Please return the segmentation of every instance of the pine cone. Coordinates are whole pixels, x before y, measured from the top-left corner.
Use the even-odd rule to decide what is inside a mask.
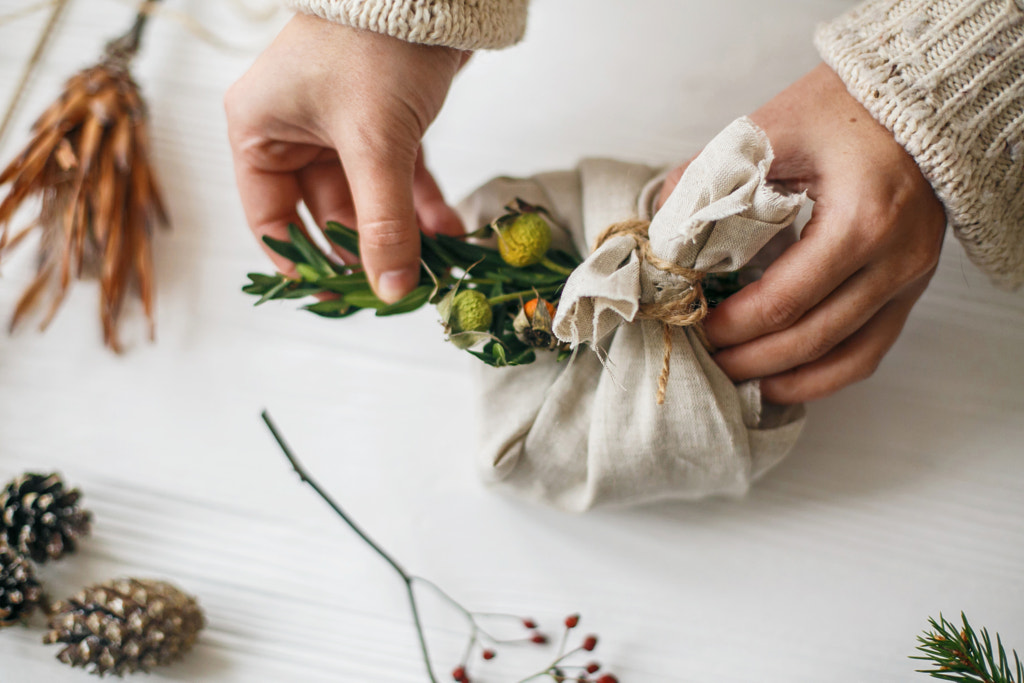
[[[5,546],[0,545],[0,628],[12,625],[30,614],[42,599],[42,592],[39,582],[35,579],[33,568],[29,561]]]
[[[91,667],[90,672],[102,676],[108,674],[121,675],[138,671],[148,672],[151,667],[167,664],[177,659],[190,649],[204,624],[203,615],[195,599],[167,582],[126,578],[111,581],[85,589],[69,600],[57,604],[49,622],[50,631],[44,636],[44,643],[63,643],[68,645],[56,656],[59,660],[74,667]]]
[[[57,473],[47,475],[31,473],[25,473],[10,483],[0,494],[0,542],[4,541],[14,551],[39,563],[43,563],[50,559],[58,559],[66,552],[74,552],[78,538],[89,533],[90,513],[76,506],[81,495],[77,489],[66,490],[63,482]]]

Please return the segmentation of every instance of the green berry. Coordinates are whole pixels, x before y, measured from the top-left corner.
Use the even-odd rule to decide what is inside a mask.
[[[537,213],[522,213],[517,216],[505,226],[499,229],[498,244],[500,255],[505,262],[514,267],[524,267],[538,263],[544,256],[550,247],[551,243],[551,229],[543,217]]]
[[[452,302],[451,327],[454,332],[477,331],[485,331],[490,327],[493,317],[492,310],[485,295],[475,290],[463,290],[456,295]]]

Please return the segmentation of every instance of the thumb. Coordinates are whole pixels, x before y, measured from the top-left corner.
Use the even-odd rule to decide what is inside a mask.
[[[367,273],[370,284],[380,299],[392,304],[407,294],[417,285],[419,278],[420,239],[413,199],[414,156],[410,155],[407,161],[394,158],[401,155],[361,155],[344,161],[345,171],[350,184],[357,221],[361,261]]]

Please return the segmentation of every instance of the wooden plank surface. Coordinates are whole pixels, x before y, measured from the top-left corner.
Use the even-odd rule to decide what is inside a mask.
[[[232,5],[193,1],[167,4],[190,14],[239,50],[215,48],[167,14],[157,19],[136,71],[151,104],[156,161],[175,227],[157,238],[158,343],[144,343],[138,315],[126,317],[130,351],[118,358],[101,348],[94,283],[78,284],[49,332],[0,336],[0,480],[26,470],[58,469],[83,491],[96,528],[79,555],[42,572],[53,594],[66,595],[87,583],[126,574],[167,577],[198,596],[210,621],[194,655],[149,681],[425,681],[400,584],[292,475],[257,417],[268,406],[306,464],[369,530],[409,566],[475,609],[528,614],[549,625],[576,610],[602,641],[597,653],[625,682],[919,681],[909,657],[929,615],[966,613],[1024,651],[1024,296],[994,291],[950,236],[935,280],[915,310],[902,337],[873,379],[811,406],[808,427],[795,452],[744,498],[570,516],[518,502],[479,484],[474,473],[472,364],[442,341],[431,311],[385,320],[320,321],[285,304],[256,310],[238,290],[247,271],[269,268],[246,230],[235,195],[220,100],[282,20],[250,23]],[[428,138],[427,154],[449,196],[459,197],[491,176],[569,166],[582,156],[609,155],[655,163],[684,159],[731,119],[750,110],[817,62],[808,38],[814,24],[851,5],[837,1],[681,3],[536,0],[527,41],[513,50],[474,57]],[[0,152],[7,159],[66,75],[86,65],[130,19],[131,5],[114,0],[75,0]],[[0,632],[0,683],[88,680],[55,661],[37,623]],[[0,97],[11,91],[42,14],[0,26]],[[428,630],[442,673],[458,658],[464,635],[457,620],[431,605]],[[515,681],[544,660],[545,652],[504,652],[477,677],[491,683]],[[2,266],[0,312],[10,311],[34,264],[27,249]],[[0,0],[0,15],[24,3]]]

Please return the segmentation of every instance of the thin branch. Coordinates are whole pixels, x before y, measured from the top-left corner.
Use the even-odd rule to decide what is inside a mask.
[[[421,650],[422,657],[431,683],[438,683],[433,670],[428,648],[425,637],[413,588],[411,578],[406,580],[406,587],[419,645]]]
[[[277,429],[268,412],[264,410],[261,415],[272,435],[293,468],[303,482],[309,485],[362,540],[366,543],[396,571],[407,584],[412,581],[412,577],[400,566],[398,562],[361,529],[354,521],[308,473],[298,461]]]
[[[424,663],[431,683],[438,683],[433,670],[412,584],[414,577],[404,570],[401,565],[366,533],[356,523],[308,473],[299,462],[277,429],[268,412],[264,410],[261,416],[281,450],[302,481],[310,486],[332,509],[346,524],[357,535],[391,566],[404,582]]]

